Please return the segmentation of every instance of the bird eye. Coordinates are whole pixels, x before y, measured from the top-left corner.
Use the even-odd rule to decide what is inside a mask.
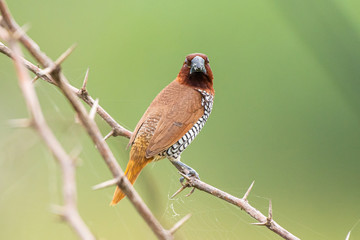
[[[188,61],[186,57],[184,63],[187,64],[188,64]]]
[[[209,59],[207,57],[206,59],[206,63],[209,63]]]

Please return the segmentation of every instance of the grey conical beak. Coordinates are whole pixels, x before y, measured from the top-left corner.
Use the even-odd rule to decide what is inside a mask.
[[[198,56],[194,57],[191,61],[191,65],[190,74],[192,74],[196,72],[201,72],[205,74],[206,74],[205,61],[202,57]]]

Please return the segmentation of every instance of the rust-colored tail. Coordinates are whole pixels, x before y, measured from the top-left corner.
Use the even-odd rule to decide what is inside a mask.
[[[134,184],[141,171],[153,158],[147,159],[145,156],[145,151],[144,146],[140,147],[136,145],[132,147],[130,154],[130,159],[127,165],[127,167],[125,171],[125,175],[126,175],[131,184]],[[115,191],[114,194],[113,199],[110,205],[115,205],[121,200],[125,197],[125,193],[123,193],[121,189],[117,186]]]

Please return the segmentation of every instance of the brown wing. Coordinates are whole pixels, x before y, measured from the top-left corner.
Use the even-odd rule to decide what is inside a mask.
[[[146,153],[146,157],[150,158],[167,149],[174,144],[191,129],[196,122],[204,113],[204,109],[201,103],[201,94],[196,90],[188,86],[179,83],[174,81],[167,86],[167,87],[163,89],[153,101],[137,125],[133,134],[130,140],[130,145],[134,142],[139,132],[151,121],[155,127],[154,131],[148,131],[147,134],[151,134],[148,147]]]

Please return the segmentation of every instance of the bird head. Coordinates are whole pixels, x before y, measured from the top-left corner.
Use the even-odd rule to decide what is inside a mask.
[[[213,76],[212,71],[209,64],[209,59],[205,54],[199,53],[193,53],[186,56],[185,60],[181,69],[178,75],[177,80],[179,82],[199,89],[208,90],[213,93],[214,92],[213,87]]]

